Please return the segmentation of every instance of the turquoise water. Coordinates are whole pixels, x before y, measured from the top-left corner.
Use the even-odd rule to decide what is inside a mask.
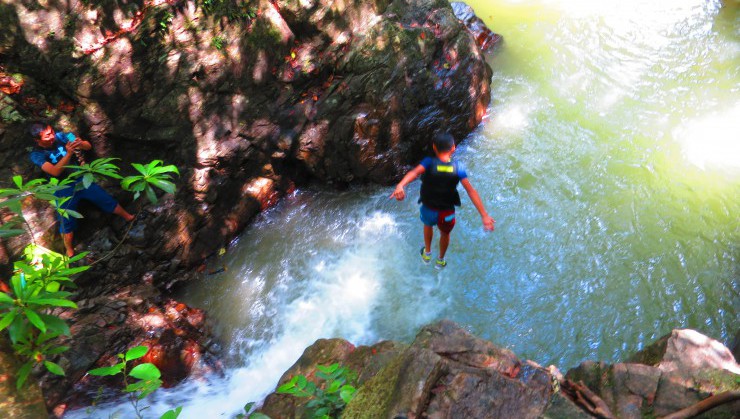
[[[184,404],[184,417],[212,417],[218,412],[234,414],[247,402],[260,400],[273,389],[280,375],[318,338],[340,336],[360,345],[383,339],[411,340],[419,326],[443,317],[453,319],[474,333],[544,365],[553,363],[565,370],[587,359],[618,361],[674,328],[690,327],[727,342],[739,327],[740,149],[737,134],[740,129],[740,38],[737,8],[720,10],[717,1],[605,1],[472,1],[480,15],[507,40],[490,62],[493,68],[492,101],[487,119],[460,147],[456,156],[467,164],[474,185],[497,222],[495,233],[484,233],[478,214],[465,194],[447,259],[449,267],[440,273],[421,263],[417,254],[422,238],[417,206],[418,182],[408,188],[409,199],[400,203],[387,199],[393,188],[366,186],[342,192],[311,189],[300,190],[257,219],[209,269],[227,268],[227,272],[208,276],[182,293],[184,301],[207,310],[225,350],[226,377],[188,382],[174,389],[159,392],[153,410]]]

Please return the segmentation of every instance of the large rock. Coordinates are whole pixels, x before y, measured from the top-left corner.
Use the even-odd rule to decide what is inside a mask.
[[[553,393],[553,380],[548,371],[532,363],[521,363],[512,352],[475,337],[450,321],[441,321],[423,328],[409,347],[395,345],[385,342],[369,348],[360,346],[354,353],[347,349],[349,344],[342,340],[317,341],[281,379],[282,384],[298,373],[310,376],[317,362],[326,363],[338,362],[360,371],[359,390],[342,415],[346,418],[412,418],[425,417],[434,418],[467,417],[485,418],[504,417],[538,417],[550,411],[550,417],[557,417],[558,412],[578,412],[578,408],[567,400],[558,400],[557,406],[549,402]],[[270,394],[261,410],[272,417],[299,418],[304,414],[306,401],[290,396]],[[359,356],[364,362],[357,362],[357,352],[364,354],[373,353],[372,357]],[[373,365],[373,375],[368,374],[368,365]]]
[[[586,362],[568,372],[565,378],[573,382],[582,383],[606,402],[612,413],[621,418],[640,418],[649,415],[664,416],[700,402],[712,395],[727,391],[740,391],[740,383],[738,379],[739,367],[729,350],[719,342],[692,330],[684,329],[673,331],[631,357],[628,363],[609,365],[604,363]],[[734,402],[717,408],[707,413],[702,417],[730,418],[740,411],[740,403]]]

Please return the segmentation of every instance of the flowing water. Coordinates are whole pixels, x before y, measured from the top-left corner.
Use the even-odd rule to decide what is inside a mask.
[[[150,400],[154,411],[182,404],[185,418],[233,417],[247,401],[259,401],[274,388],[280,375],[319,337],[343,337],[357,344],[371,344],[381,339],[410,341],[421,324],[448,317],[476,334],[515,351],[521,357],[567,369],[588,358],[616,362],[674,328],[690,327],[727,342],[738,328],[740,300],[740,222],[740,16],[736,5],[721,9],[718,2],[697,0],[529,1],[469,1],[493,29],[505,37],[505,45],[489,60],[493,68],[492,101],[486,121],[459,148],[455,156],[466,163],[472,181],[498,225],[494,233],[484,232],[477,212],[464,193],[444,272],[421,264],[418,252],[422,239],[417,205],[418,181],[407,188],[409,198],[401,203],[387,199],[393,188],[364,186],[341,192],[312,189],[301,189],[258,218],[209,269],[227,268],[227,272],[206,276],[183,293],[181,299],[208,312],[225,353],[226,376],[189,381]]]

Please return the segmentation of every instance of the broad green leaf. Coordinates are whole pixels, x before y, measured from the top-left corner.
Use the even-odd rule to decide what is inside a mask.
[[[338,391],[342,385],[342,381],[336,380],[330,383],[326,390],[327,393],[333,393]]]
[[[286,393],[290,394],[291,390],[294,390],[298,377],[294,375],[291,380],[278,387],[276,391],[276,393],[283,394],[281,393]]]
[[[49,361],[44,361],[44,365],[48,371],[56,375],[64,376],[65,374],[63,369],[57,364],[53,362]]]
[[[267,415],[262,413],[256,412],[249,415],[249,419],[272,419]]]
[[[146,176],[148,175],[148,170],[142,165],[138,163],[132,163],[132,166],[139,172],[143,175]]]
[[[63,299],[38,298],[37,298],[35,299],[28,299],[28,303],[49,305],[51,306],[62,307],[77,308],[77,304],[72,301]]]
[[[6,313],[5,314],[0,320],[0,331],[4,329],[10,325],[12,323],[16,316],[17,311],[13,310]]]
[[[83,177],[82,181],[84,189],[88,189],[94,181],[94,176],[90,173],[86,173]]]
[[[130,376],[143,380],[154,380],[160,378],[161,374],[158,368],[154,365],[150,363],[143,363],[133,368],[129,373]]]
[[[70,263],[72,263],[82,259],[89,254],[89,251],[84,251],[72,257],[67,261]]]
[[[126,386],[125,386],[123,390],[128,393],[133,393],[139,391],[141,391],[151,384],[146,381],[147,380],[143,380],[141,381],[137,381]]]
[[[302,375],[298,375],[297,377],[296,386],[299,389],[305,389],[306,386],[308,381],[307,381],[306,377]]]
[[[3,292],[0,292],[0,303],[7,303],[12,304],[14,303],[14,299],[7,294]]]
[[[21,229],[8,229],[0,227],[0,238],[6,238],[15,237],[21,235],[25,233],[25,230]]]
[[[255,404],[255,402],[248,402],[243,408],[243,409],[246,413],[250,413],[248,412],[251,411]]]
[[[71,348],[67,346],[58,346],[60,347],[55,347],[48,350],[46,352],[47,355],[53,355],[60,354],[69,350]]]
[[[173,194],[176,192],[176,188],[175,184],[169,181],[157,179],[152,179],[148,182],[161,189],[167,193]]]
[[[137,181],[142,179],[142,177],[140,176],[128,176],[122,180],[121,185],[122,189],[127,190],[130,188],[131,184]]]
[[[173,410],[170,410],[164,413],[160,418],[161,419],[176,419],[179,415],[181,412],[183,408],[180,406]]]
[[[317,409],[314,414],[314,417],[320,417],[327,416],[330,411],[331,410],[327,407],[323,407],[318,409]]]
[[[145,190],[147,198],[148,198],[151,203],[151,204],[155,205],[157,202],[157,198],[156,194],[151,186],[147,185]]]
[[[24,308],[23,311],[26,316],[31,323],[36,327],[43,332],[46,332],[46,326],[39,316],[36,312],[28,308]]]
[[[23,385],[26,381],[33,366],[33,361],[28,361],[19,369],[17,378],[16,385],[17,390],[20,390]]]
[[[91,370],[86,373],[96,376],[110,376],[119,374],[123,370],[125,363],[120,363],[109,367],[103,367]]]
[[[129,349],[126,353],[124,357],[125,361],[129,361],[137,359],[142,357],[148,352],[149,348],[146,346],[141,345],[143,346],[139,346]]]
[[[141,388],[140,393],[137,397],[138,399],[142,399],[158,389],[161,385],[162,381],[158,379],[155,380],[147,381],[146,380],[147,385],[142,389]]]
[[[355,387],[354,387],[350,385],[346,385],[341,388],[340,392],[340,396],[344,402],[348,404],[352,399],[353,398],[356,391]]]
[[[20,175],[14,175],[12,179],[14,183],[18,189],[23,189],[23,185],[22,178]]]

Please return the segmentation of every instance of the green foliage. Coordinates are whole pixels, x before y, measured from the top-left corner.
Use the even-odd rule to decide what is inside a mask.
[[[203,0],[199,2],[205,14],[217,17],[225,17],[231,20],[240,20],[245,21],[256,18],[257,12],[257,6],[249,3],[253,2],[246,0]]]
[[[122,373],[125,386],[123,391],[130,395],[130,400],[139,419],[143,417],[141,412],[148,407],[139,407],[138,402],[159,388],[162,384],[160,371],[154,364],[148,363],[142,363],[129,370],[128,363],[142,357],[148,352],[149,348],[145,346],[138,346],[128,350],[125,354],[118,354],[118,358],[120,362],[112,366],[99,368],[88,371],[88,374],[96,376],[114,376]],[[159,419],[174,419],[178,417],[182,410],[182,406],[164,413]],[[137,380],[130,383],[131,377]]]
[[[62,368],[47,358],[65,352],[69,347],[57,345],[56,338],[62,335],[70,336],[70,329],[64,320],[48,312],[56,307],[77,308],[76,304],[68,298],[73,294],[63,289],[74,286],[70,277],[86,270],[87,266],[70,268],[68,262],[81,260],[87,253],[82,253],[69,260],[61,255],[33,244],[26,247],[23,260],[14,263],[14,272],[10,282],[10,293],[0,293],[0,331],[7,329],[9,337],[15,353],[25,362],[19,371],[16,383],[18,390],[24,385],[34,365],[41,364],[50,372],[57,375],[64,375]]]
[[[151,203],[156,205],[157,201],[156,193],[153,188],[154,186],[168,193],[174,194],[176,189],[172,179],[171,172],[179,175],[179,171],[174,165],[162,166],[162,160],[155,160],[146,165],[134,163],[132,165],[140,174],[124,178],[121,185],[124,190],[134,192],[134,199],[138,199],[141,193],[144,192]]]
[[[162,34],[166,32],[171,24],[175,14],[168,10],[164,10],[158,14],[157,19],[157,32],[162,33]]]
[[[253,408],[255,404],[254,402],[249,402],[243,408],[245,413],[240,413],[236,415],[236,419],[271,419],[269,416],[262,413],[256,412],[250,414],[250,412]]]
[[[69,175],[70,179],[82,178],[81,185],[83,189],[89,188],[92,183],[100,180],[104,177],[108,177],[116,179],[122,179],[122,177],[118,174],[119,168],[114,164],[112,162],[120,159],[114,158],[102,158],[93,161],[93,162],[79,166],[69,165],[66,167],[78,170]]]
[[[214,36],[211,41],[211,45],[219,51],[223,49],[227,40],[224,37],[220,36]]]
[[[26,246],[22,259],[14,263],[14,271],[10,281],[10,293],[0,292],[0,332],[6,330],[16,355],[24,362],[18,373],[16,384],[18,390],[24,385],[35,365],[41,365],[52,374],[64,375],[63,369],[49,358],[68,350],[67,346],[59,346],[56,339],[63,335],[70,336],[70,330],[65,321],[51,312],[60,308],[76,309],[77,305],[70,299],[72,293],[64,289],[76,288],[72,276],[88,270],[88,266],[71,267],[86,256],[87,252],[69,258],[32,243]],[[74,184],[76,188],[86,188],[102,177],[121,179],[114,158],[104,158],[79,166],[67,166],[77,169],[63,180],[37,178],[24,183],[22,177],[17,175],[12,178],[13,187],[0,189],[0,209],[5,208],[16,215],[6,218],[0,226],[0,238],[14,237],[25,233],[22,224],[27,224],[22,211],[22,202],[30,197],[46,201],[64,217],[83,217],[78,212],[62,208],[64,203],[72,197],[58,198],[55,193]],[[132,164],[142,175],[130,176],[123,180],[138,199],[139,192],[145,191],[151,202],[156,202],[155,187],[170,193],[175,193],[175,185],[170,181],[172,172],[179,174],[174,166],[161,166],[162,162],[157,160],[146,165]],[[131,376],[144,382],[128,389],[144,396],[158,387],[159,377],[149,366],[131,370]],[[146,351],[127,353],[124,362],[143,356]],[[167,418],[175,418],[179,412],[172,411]]]
[[[316,376],[325,382],[322,387],[310,381],[303,375],[294,376],[290,381],[282,385],[277,389],[276,394],[291,394],[297,397],[313,398],[306,405],[307,409],[312,413],[312,417],[316,419],[326,419],[338,417],[355,394],[356,390],[354,386],[357,374],[345,367],[340,367],[337,362],[329,366],[318,366]]]

